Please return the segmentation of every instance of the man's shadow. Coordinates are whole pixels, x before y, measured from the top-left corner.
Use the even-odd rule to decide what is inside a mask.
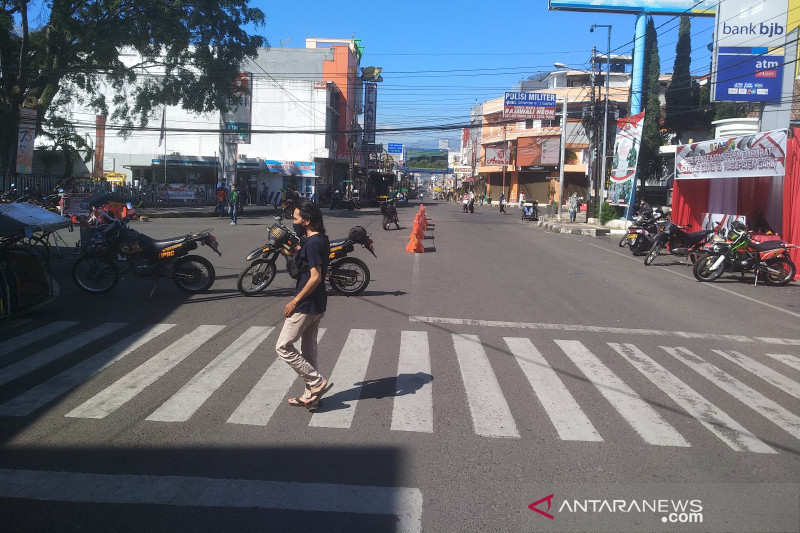
[[[318,411],[323,412],[350,408],[351,406],[344,402],[350,402],[361,399],[382,399],[388,397],[396,397],[414,393],[433,380],[433,375],[421,372],[411,374],[401,374],[397,376],[359,382],[355,383],[353,388],[339,391],[323,397],[323,407]]]

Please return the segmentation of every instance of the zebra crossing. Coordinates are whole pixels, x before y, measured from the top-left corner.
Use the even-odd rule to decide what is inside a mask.
[[[763,353],[748,345],[749,354],[727,349],[666,346],[665,339],[644,348],[629,343],[599,342],[565,338],[502,337],[503,347],[492,340],[494,350],[506,350],[530,388],[513,394],[546,415],[560,440],[580,442],[605,442],[586,400],[580,401],[572,389],[575,380],[566,379],[560,365],[553,365],[554,354],[563,355],[581,377],[646,445],[684,449],[696,445],[647,400],[655,389],[671,401],[669,408],[691,417],[733,451],[769,454],[779,453],[703,393],[736,400],[732,404],[774,426],[793,439],[800,437],[800,357],[791,353]],[[207,344],[224,333],[234,338],[145,418],[152,423],[182,423],[213,406],[213,393],[241,378],[241,368],[248,359],[268,353],[278,334],[272,326],[244,327],[204,324],[191,329],[173,324],[154,324],[112,343],[129,324],[108,322],[83,329],[76,323],[61,320],[0,342],[0,388],[12,384],[20,392],[0,403],[0,417],[26,417],[58,400],[66,402],[66,419],[105,419],[129,403],[145,398],[152,386],[180,365],[208,349]],[[396,395],[392,397],[390,431],[433,434],[437,428],[434,398],[433,360],[448,359],[459,368],[461,385],[471,428],[479,438],[523,439],[520,425],[503,390],[503,381],[481,335],[404,329],[396,348]],[[337,408],[322,408],[310,416],[309,427],[347,429],[353,426],[375,345],[388,346],[376,329],[350,329],[329,373]],[[296,373],[277,357],[255,382],[238,405],[223,416],[225,424],[267,427],[281,409],[289,409],[285,398],[298,383]],[[87,356],[66,369],[26,388],[25,378],[64,357],[78,355],[88,346],[106,339],[111,345]],[[104,371],[134,353],[144,360],[116,379],[102,380]],[[88,398],[70,394],[95,376],[103,388]],[[37,351],[36,343],[55,335],[60,340]],[[326,351],[326,329],[319,329],[320,351]],[[635,385],[648,382],[655,388],[637,392]],[[674,371],[676,367],[694,377],[689,380]],[[689,383],[702,381],[703,394]],[[9,362],[21,350],[29,353]],[[630,379],[630,372],[646,379]],[[774,397],[785,398],[782,405]]]

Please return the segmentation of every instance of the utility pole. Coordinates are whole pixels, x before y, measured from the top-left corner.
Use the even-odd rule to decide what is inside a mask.
[[[564,178],[565,156],[566,129],[567,127],[567,111],[568,99],[565,91],[563,105],[561,127],[560,165],[559,174],[559,187],[557,213],[558,220],[561,220],[561,215],[563,199]]]

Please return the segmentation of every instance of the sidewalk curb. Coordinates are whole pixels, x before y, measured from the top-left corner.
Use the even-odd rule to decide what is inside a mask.
[[[570,225],[566,225],[562,223],[550,221],[540,221],[536,224],[542,228],[553,233],[558,233],[589,236],[594,237],[599,237],[611,235],[621,234],[625,233],[625,230],[600,227],[585,224],[580,226]]]

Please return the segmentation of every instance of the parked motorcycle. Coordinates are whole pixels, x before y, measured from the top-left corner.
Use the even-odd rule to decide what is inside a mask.
[[[299,250],[301,239],[294,231],[283,224],[281,216],[275,216],[277,222],[269,228],[267,242],[249,253],[245,260],[252,261],[240,274],[237,280],[237,287],[239,291],[248,296],[256,294],[270,285],[277,272],[276,262],[279,256],[284,256],[289,268],[289,262]],[[362,260],[346,256],[355,249],[355,244],[360,244],[375,256],[372,241],[362,226],[354,226],[346,239],[330,240],[330,260],[326,277],[331,286],[337,293],[350,296],[363,292],[369,284],[371,274],[368,267]]]
[[[360,209],[360,206],[358,201],[351,198],[338,197],[334,197],[329,206],[329,209],[345,209],[349,210]]]
[[[702,252],[709,236],[715,233],[715,230],[705,230],[689,233],[685,232],[683,228],[671,222],[667,222],[663,230],[657,235],[656,235],[651,248],[644,261],[645,266],[649,266],[658,256],[662,249],[666,248],[671,254],[677,256],[688,257],[691,262],[695,263]]]
[[[394,200],[389,200],[381,203],[380,205],[382,217],[382,225],[384,230],[389,230],[390,224],[395,223],[396,229],[400,229],[396,206],[394,204]]]
[[[653,216],[641,215],[635,218],[631,226],[627,229],[627,233],[623,236],[619,243],[620,247],[628,246],[633,255],[638,256],[646,254],[651,248],[656,237],[663,229],[667,224],[666,216],[662,211],[656,210]]]
[[[72,268],[72,278],[78,287],[90,293],[98,294],[110,291],[118,283],[120,270],[131,268],[137,277],[156,280],[161,277],[169,277],[182,290],[192,293],[207,291],[215,281],[215,270],[210,261],[201,256],[188,254],[200,245],[206,245],[221,256],[216,238],[212,235],[210,229],[168,239],[154,239],[130,228],[128,224],[128,217],[117,218],[107,211],[95,207],[93,212],[101,217],[94,229],[91,241],[83,255],[77,259]],[[128,202],[127,208],[130,212],[134,207]]]
[[[694,265],[693,274],[698,281],[713,281],[719,278],[725,271],[740,272],[743,277],[745,272],[753,272],[755,276],[755,285],[761,276],[769,286],[782,286],[794,279],[796,267],[789,257],[789,249],[800,247],[796,245],[790,245],[783,241],[776,240],[759,243],[753,242],[748,233],[744,224],[740,221],[734,221],[728,234],[728,242],[715,243],[708,254],[700,258]]]

